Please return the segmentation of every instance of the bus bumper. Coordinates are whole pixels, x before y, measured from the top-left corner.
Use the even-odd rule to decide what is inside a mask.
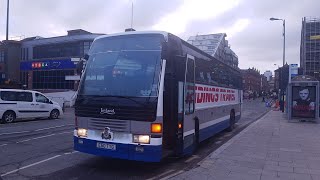
[[[90,154],[107,157],[114,158],[130,160],[149,162],[160,162],[162,158],[162,149],[161,145],[154,146],[152,145],[146,145],[126,144],[119,143],[105,142],[101,141],[101,142],[102,143],[113,144],[116,146],[116,150],[113,150],[97,148],[97,144],[99,141],[89,139],[81,138],[74,136],[74,149],[77,151]]]

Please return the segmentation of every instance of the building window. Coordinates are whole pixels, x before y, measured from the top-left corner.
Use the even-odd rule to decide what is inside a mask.
[[[30,59],[28,57],[28,48],[24,48],[26,49],[26,54],[25,52],[26,55],[25,60],[26,60]]]
[[[28,87],[28,71],[21,71],[20,74],[20,80],[21,84],[26,86],[27,89]]]
[[[33,84],[33,89],[74,89],[74,81],[71,81],[65,80],[65,76],[70,75],[74,75],[74,70],[52,70],[50,71],[34,71],[33,74],[33,79],[32,86]]]
[[[91,41],[88,41],[80,43],[80,52],[81,56],[83,56],[87,53],[88,53],[89,50],[92,43]]]
[[[65,57],[69,57],[73,56],[74,57],[81,56],[81,51],[80,44],[82,44],[77,42],[75,43],[69,43],[53,44],[47,45],[37,46],[33,48],[33,58],[36,59],[52,58]]]
[[[4,62],[5,58],[5,52],[4,51],[0,51],[0,62]]]

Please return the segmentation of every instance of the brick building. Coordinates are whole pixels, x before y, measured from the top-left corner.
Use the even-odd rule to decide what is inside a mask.
[[[251,68],[247,69],[241,70],[243,81],[243,90],[245,93],[249,93],[249,94],[253,93],[257,95],[260,94],[261,88],[261,77],[260,73],[257,69],[253,68]]]
[[[0,41],[0,87],[2,87],[6,84],[12,83],[14,84],[18,84],[20,80],[19,68],[20,62],[20,50],[21,42],[17,41],[9,40],[3,40],[5,41]]]

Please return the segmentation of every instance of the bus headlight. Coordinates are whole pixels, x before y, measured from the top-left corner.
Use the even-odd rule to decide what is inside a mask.
[[[136,143],[146,144],[150,144],[150,136],[148,135],[133,135],[133,142]]]
[[[79,128],[77,131],[77,135],[80,137],[87,137],[87,129]]]

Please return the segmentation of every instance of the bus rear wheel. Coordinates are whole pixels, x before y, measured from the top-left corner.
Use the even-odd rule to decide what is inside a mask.
[[[230,132],[234,130],[235,128],[235,113],[233,109],[230,113],[229,127],[227,129],[228,132]]]
[[[199,125],[199,120],[196,116],[196,118],[194,118],[195,124],[194,123],[195,127],[194,141],[194,145],[193,152],[196,152],[199,146],[200,140],[200,136],[199,138],[200,133],[199,130],[200,132]]]

